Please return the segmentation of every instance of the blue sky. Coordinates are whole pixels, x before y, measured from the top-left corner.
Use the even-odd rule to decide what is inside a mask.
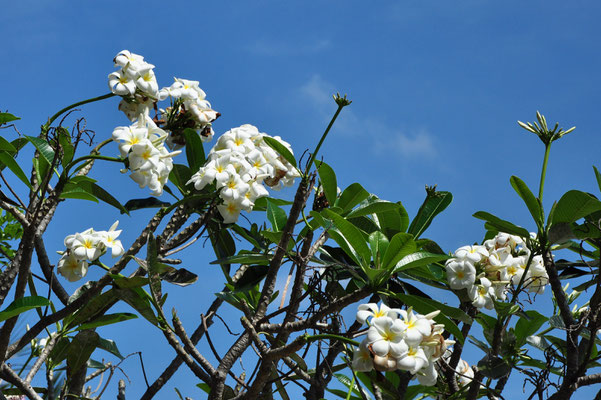
[[[341,188],[357,181],[385,200],[402,201],[412,217],[425,197],[424,185],[435,185],[454,194],[454,204],[434,222],[427,235],[448,251],[483,238],[483,224],[470,215],[484,209],[533,229],[528,213],[508,183],[510,175],[519,175],[536,192],[544,148],[537,138],[517,127],[516,120],[533,121],[536,109],[566,128],[576,125],[578,129],[553,146],[544,201],[547,210],[568,188],[597,192],[591,165],[601,166],[598,119],[601,96],[600,5],[593,1],[454,1],[384,1],[370,3],[355,1],[278,2],[274,1],[184,2],[83,2],[22,0],[3,4],[1,77],[0,108],[23,118],[17,126],[22,133],[35,135],[46,118],[63,106],[108,92],[106,76],[113,71],[112,57],[123,48],[142,55],[153,64],[161,87],[171,84],[173,76],[199,81],[214,109],[224,114],[214,125],[217,134],[244,123],[254,124],[262,131],[289,140],[297,155],[314,146],[335,109],[331,93],[346,93],[354,103],[344,111],[320,154],[336,170]],[[120,218],[125,246],[135,237],[151,213],[142,211],[129,220],[112,210],[80,201],[61,211],[45,236],[49,252],[62,249],[63,236],[90,227],[105,229]],[[146,341],[139,337],[149,329],[143,320],[127,322],[136,336],[118,338],[122,331],[108,329],[125,352],[144,350],[152,377],[161,372],[171,353],[152,359],[153,340],[163,340],[158,332],[149,333]],[[99,141],[109,137],[114,127],[128,124],[114,99],[84,107],[82,114]],[[94,175],[121,200],[149,195],[111,166]],[[193,287],[172,291],[170,302],[196,299],[203,310],[210,300],[205,294],[219,290],[203,278]],[[183,374],[172,382],[182,388],[191,376]],[[138,378],[134,361],[127,361],[127,372]],[[209,265],[199,265],[195,272],[211,276]],[[181,312],[197,319],[199,309],[185,308]],[[190,397],[201,398],[201,394],[191,389]],[[134,384],[127,393],[139,393]],[[117,155],[117,146],[107,149]]]

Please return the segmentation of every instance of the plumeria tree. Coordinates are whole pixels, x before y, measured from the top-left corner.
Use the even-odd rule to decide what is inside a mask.
[[[544,183],[551,144],[574,129],[549,128],[545,118],[537,112],[537,122],[518,124],[540,138],[545,147],[538,197],[515,175],[509,181],[533,217],[536,233],[483,211],[473,215],[485,221],[485,238],[465,238],[466,245],[449,253],[424,235],[434,218],[452,203],[452,194],[426,186],[426,198],[411,220],[401,201],[385,201],[355,183],[341,190],[334,171],[319,151],[337,117],[352,101],[335,94],[336,111],[316,147],[296,158],[290,145],[281,137],[271,136],[248,124],[228,130],[213,141],[215,123],[219,116],[196,81],[176,78],[171,86],[160,89],[151,63],[124,49],[113,59],[116,70],[107,76],[110,93],[76,103],[57,112],[43,124],[38,136],[22,136],[15,125],[18,118],[7,112],[0,115],[4,135],[0,137],[0,206],[3,211],[0,221],[0,399],[101,398],[110,384],[118,390],[118,399],[126,399],[126,381],[111,382],[123,358],[115,338],[106,338],[102,327],[142,316],[148,328],[160,331],[174,355],[161,374],[127,384],[144,388],[143,399],[166,396],[158,393],[180,368],[188,368],[198,379],[180,392],[209,399],[287,399],[300,393],[309,400],[335,396],[347,399],[480,398],[501,399],[509,380],[521,380],[530,398],[568,399],[581,387],[601,383],[597,335],[601,326],[601,276],[599,272],[601,237],[601,203],[594,194],[568,190],[547,213],[543,208]],[[119,234],[130,227],[123,221],[68,234],[61,249],[47,248],[44,235],[58,208],[82,200],[100,201],[132,217],[142,208],[159,208],[133,242],[123,244]],[[180,320],[176,309],[165,310],[166,284],[194,285],[197,273],[180,267],[179,253],[203,237],[215,253],[211,262],[221,267],[223,278],[212,293],[196,293],[210,300],[198,323]],[[98,143],[91,143],[80,119],[67,128],[73,110],[88,103],[113,99],[129,121]],[[151,195],[147,198],[120,202],[92,172],[98,163],[110,163]],[[212,325],[220,310],[228,310],[227,327],[238,328],[225,351],[219,352],[211,340]],[[532,301],[551,293],[554,309],[544,314]],[[24,331],[15,328],[22,314],[35,315],[35,322]],[[97,281],[87,278],[90,267],[106,271]],[[278,189],[293,187],[293,198],[276,197]],[[236,373],[236,362],[255,365],[248,372]],[[559,259],[560,249],[573,251],[574,261]],[[466,349],[480,358],[471,366],[465,359]],[[70,293],[63,282],[81,282],[81,287]],[[282,294],[275,290],[277,282],[287,279]],[[574,300],[584,292],[587,299],[577,307]],[[19,369],[13,366],[24,353],[26,360]],[[252,214],[264,224],[239,217]],[[113,361],[105,361],[102,351],[112,354]],[[601,173],[593,170],[601,190]]]

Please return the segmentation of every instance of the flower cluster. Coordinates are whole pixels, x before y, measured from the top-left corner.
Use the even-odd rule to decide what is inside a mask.
[[[199,86],[199,82],[185,79],[174,78],[175,82],[170,87],[159,90],[159,100],[163,100],[169,97],[173,100],[176,100],[177,107],[170,107],[163,113],[167,115],[171,114],[175,111],[179,112],[180,116],[184,115],[189,117],[188,121],[193,123],[187,123],[188,127],[192,128],[200,132],[201,140],[206,143],[213,138],[214,134],[212,127],[212,122],[219,117],[219,113],[212,109],[210,104],[206,99],[206,94]],[[173,146],[178,146],[177,141],[172,141]]]
[[[154,65],[147,63],[142,56],[123,50],[114,59],[115,66],[121,69],[108,75],[110,89],[113,93],[122,97],[119,107],[134,124],[128,127],[117,127],[113,132],[113,139],[121,142],[120,149],[122,158],[128,157],[129,168],[132,172],[131,177],[142,188],[148,186],[154,195],[160,196],[173,165],[170,158],[180,152],[169,153],[166,148],[177,149],[182,147],[185,142],[182,138],[184,129],[192,129],[197,131],[205,142],[211,140],[214,134],[211,124],[220,114],[212,109],[204,91],[200,89],[198,81],[175,78],[175,82],[169,87],[160,90],[153,70]],[[150,115],[151,108],[157,109],[156,102],[171,98],[171,105],[151,119]]]
[[[116,230],[118,224],[117,220],[108,231],[96,231],[90,228],[82,232],[67,236],[64,241],[67,250],[63,252],[59,252],[62,256],[57,265],[58,272],[68,280],[72,282],[76,281],[84,277],[87,273],[89,263],[96,260],[110,248],[112,257],[118,257],[124,253],[124,249],[120,240],[117,239],[122,230]]]
[[[442,357],[446,350],[455,341],[447,340],[443,337],[443,325],[436,324],[433,319],[440,311],[424,315],[413,312],[411,308],[407,310],[391,309],[383,304],[379,307],[374,303],[359,305],[356,320],[361,323],[368,322],[369,327],[366,338],[362,341],[358,349],[354,350],[352,365],[356,371],[369,371],[373,369],[380,371],[404,370],[416,375],[421,385],[433,386],[436,382],[438,375],[435,365],[436,361]]]
[[[257,198],[269,196],[264,184],[277,190],[284,186],[290,186],[299,174],[295,168],[264,142],[263,138],[268,135],[259,132],[256,127],[246,124],[225,133],[221,136],[210,152],[206,163],[191,178],[187,184],[192,183],[197,190],[201,190],[209,184],[215,182],[223,203],[217,207],[226,224],[236,222],[242,210],[251,211]],[[279,136],[273,137],[291,151],[289,144],[283,141]]]
[[[505,300],[509,285],[517,285],[524,276],[523,287],[532,292],[539,294],[544,292],[545,287],[549,280],[540,255],[531,257],[531,251],[520,237],[504,233],[500,233],[492,239],[485,241],[484,245],[464,246],[455,251],[454,256],[446,262],[447,279],[450,287],[455,290],[466,289],[473,305],[478,308],[494,309],[494,300]],[[530,263],[527,272],[526,271],[529,259]]]
[[[172,157],[180,153],[181,151],[169,152],[164,144],[169,134],[160,128],[146,115],[140,114],[137,122],[130,126],[116,127],[112,134],[113,140],[120,142],[119,149],[122,157],[127,157],[129,169],[133,173],[129,176],[142,188],[148,186],[154,196],[161,196],[164,186],[173,167]]]
[[[142,56],[132,53],[127,50],[123,50],[117,54],[114,60],[115,67],[121,67],[118,71],[109,74],[108,79],[108,83],[112,93],[123,97],[119,107],[127,116],[130,120],[134,120],[141,113],[148,114],[153,102],[158,98],[159,94],[158,84],[153,70],[155,66],[146,62]]]

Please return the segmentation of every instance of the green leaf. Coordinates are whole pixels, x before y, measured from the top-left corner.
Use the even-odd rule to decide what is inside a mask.
[[[3,137],[0,136],[0,151],[6,151],[10,153],[16,153],[17,151],[17,149],[9,142]]]
[[[186,144],[186,156],[190,169],[195,172],[199,170],[204,164],[206,160],[205,155],[203,144],[198,133],[194,130],[190,128],[186,128],[183,132],[185,138]]]
[[[148,282],[148,278],[140,276],[127,277],[115,274],[110,274],[111,278],[112,278],[119,288],[133,288],[145,286]],[[145,265],[145,260],[138,259],[137,257],[133,257],[140,265],[140,261],[143,261]]]
[[[240,264],[263,265],[268,265],[271,259],[271,256],[263,254],[257,253],[243,253],[236,255],[220,259],[210,262],[210,264]]]
[[[363,203],[358,207],[350,212],[346,217],[351,218],[367,215],[375,213],[390,212],[397,212],[400,206],[396,203],[381,200],[377,199]]]
[[[115,303],[115,297],[114,290],[112,289],[94,297],[84,304],[79,310],[65,318],[64,325],[67,329],[87,322],[106,311],[108,306]],[[86,286],[82,286],[78,291],[80,295],[88,289]],[[75,293],[74,295],[71,297],[75,297]]]
[[[281,155],[285,160],[289,162],[292,166],[297,167],[297,163],[293,155],[287,147],[277,140],[271,137],[265,135],[263,137],[263,141]]]
[[[325,197],[331,206],[335,204],[337,197],[337,179],[334,171],[329,165],[322,161],[315,160],[315,162]]]
[[[19,117],[17,117],[9,113],[1,112],[0,113],[0,125],[6,124],[6,123],[22,119]]]
[[[400,202],[396,202],[397,209],[384,211],[379,211],[372,215],[376,223],[387,237],[391,238],[398,233],[406,231],[409,224],[409,218],[406,211]]]
[[[84,367],[91,355],[98,345],[100,337],[97,333],[91,330],[86,330],[84,331],[80,331],[74,338],[70,344],[67,353],[67,368],[74,373]]]
[[[4,151],[0,151],[0,164],[1,168],[7,167],[24,183],[31,189],[32,187],[27,177],[21,168],[15,160],[12,155]]]
[[[143,317],[156,326],[158,326],[158,321],[149,303],[150,299],[148,294],[142,288],[119,289],[115,288],[114,291],[116,297],[124,301],[134,308]]]
[[[332,221],[344,240],[345,245],[348,243],[357,254],[349,254],[349,256],[358,257],[357,261],[359,265],[366,269],[369,268],[371,257],[371,253],[369,248],[366,243],[365,239],[359,230],[351,223],[347,221],[342,217],[328,209],[324,209],[321,214]],[[343,245],[337,241],[339,245]]]
[[[469,320],[469,316],[460,314],[461,310],[446,306],[434,300],[412,295],[397,293],[393,295],[407,305],[413,307],[414,310],[424,315],[438,310],[442,311],[433,319],[437,322],[443,324],[448,332],[454,335],[457,340],[462,343],[464,342],[464,338],[457,325],[446,316],[448,311],[452,309],[452,313],[456,316],[454,317],[461,320]],[[454,315],[447,314],[452,317]]]
[[[530,234],[527,230],[521,227],[517,226],[510,222],[501,219],[489,213],[483,211],[479,211],[472,215],[476,218],[487,221],[493,227],[501,232],[517,235],[523,237],[528,238]]]
[[[435,263],[446,260],[450,258],[448,255],[440,254],[435,254],[424,251],[415,252],[404,257],[399,261],[397,263],[394,269],[394,272],[397,272],[419,267],[430,264]]]
[[[37,296],[29,296],[27,297],[23,297],[14,301],[5,309],[0,312],[0,322],[6,320],[22,313],[29,310],[50,305],[50,302],[45,297]]]
[[[265,278],[269,270],[268,265],[253,265],[248,267],[242,275],[234,285],[234,292],[244,291],[245,292],[250,290]]]
[[[92,201],[98,203],[98,199],[84,188],[79,186],[66,186],[64,191],[61,193],[60,198],[66,199],[70,198],[71,199],[76,199],[87,200]]]
[[[374,261],[376,268],[381,268],[382,266],[381,260],[383,259],[389,244],[387,237],[383,233],[379,231],[375,231],[369,235],[369,241],[372,257]]]
[[[577,220],[595,212],[601,210],[601,202],[590,194],[576,190],[570,190],[563,195],[557,204],[553,220],[553,223],[563,222],[567,222],[569,223],[577,221]]]
[[[595,166],[593,166],[594,171],[598,186],[601,191],[601,174]]]
[[[357,205],[369,197],[371,195],[358,183],[353,183],[346,188],[342,193],[340,197],[335,204],[338,207],[342,208],[343,212],[349,211]]]
[[[101,326],[113,324],[128,320],[137,318],[137,315],[129,313],[116,313],[110,314],[103,315],[87,323],[80,325],[76,330],[83,330],[95,328]]]
[[[75,150],[71,142],[71,137],[68,130],[66,128],[60,127],[60,132],[59,130],[58,137],[59,143],[63,151],[63,156],[61,162],[64,169],[73,159]]]
[[[54,159],[55,152],[47,141],[43,139],[38,137],[28,136],[23,136],[34,145],[39,152],[51,166]]]
[[[548,318],[538,312],[533,310],[529,310],[524,313],[517,322],[514,331],[519,347],[525,344],[528,337],[534,335],[538,330],[548,319]]]
[[[392,238],[382,261],[382,268],[387,269],[391,269],[404,257],[416,251],[417,249],[415,242],[412,235],[407,233],[399,232]]]
[[[407,232],[413,234],[416,239],[426,230],[431,223],[434,217],[447,208],[452,201],[452,193],[444,191],[438,192],[433,189],[427,189],[427,195],[416,216],[411,223]]]
[[[192,176],[193,175],[192,170],[188,167],[182,164],[174,164],[169,176],[169,180],[183,193],[187,193],[186,185]]]
[[[198,276],[184,268],[176,268],[165,264],[159,263],[160,269],[160,273],[159,273],[161,280],[169,283],[183,287],[187,286],[194,283],[198,280]]]
[[[280,206],[291,205],[292,203],[291,201],[269,197],[259,197],[255,202],[255,206],[254,204],[253,210],[258,211],[266,211],[267,207],[267,203],[269,202],[275,205]]]
[[[478,362],[478,369],[486,376],[493,379],[498,379],[509,374],[512,368],[505,360],[497,356],[490,355],[486,355],[483,359]]]
[[[516,176],[511,176],[510,181],[511,185],[517,193],[522,199],[528,208],[535,222],[540,229],[543,225],[543,215],[542,208],[538,200],[531,191],[526,184],[526,183]]]
[[[150,197],[142,199],[131,199],[125,203],[124,208],[128,211],[130,211],[147,208],[158,208],[167,207],[171,205],[170,203],[166,202],[160,200],[155,197]]]
[[[46,177],[48,173],[50,168],[50,164],[48,163],[44,157],[39,157],[37,156],[32,159],[32,163],[39,181],[41,181]]]
[[[267,206],[267,218],[272,225],[273,231],[276,232],[282,231],[287,221],[287,215],[285,211],[268,201]]]
[[[104,202],[116,208],[123,214],[128,214],[129,216],[129,211],[114,197],[108,192],[101,187],[94,183],[90,183],[90,188],[92,196],[93,195]]]

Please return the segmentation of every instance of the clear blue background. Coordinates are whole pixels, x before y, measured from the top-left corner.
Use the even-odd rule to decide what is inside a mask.
[[[448,251],[483,238],[483,224],[470,215],[482,209],[532,228],[527,211],[509,185],[509,176],[518,175],[537,191],[543,147],[536,137],[517,127],[516,120],[533,121],[537,109],[565,128],[575,125],[577,129],[554,146],[551,156],[544,202],[546,209],[567,190],[573,188],[598,193],[590,165],[600,166],[601,139],[599,134],[601,6],[596,1],[453,1],[439,1],[191,2],[84,2],[23,0],[3,3],[0,35],[2,42],[0,109],[22,117],[17,126],[22,134],[35,135],[46,118],[65,105],[108,92],[106,76],[114,70],[112,59],[121,49],[129,49],[154,64],[160,86],[170,85],[173,76],[198,80],[215,109],[224,114],[214,125],[217,134],[247,122],[290,142],[298,155],[315,145],[336,107],[330,96],[337,91],[347,94],[354,103],[344,111],[320,154],[336,169],[341,189],[356,180],[385,200],[402,201],[412,217],[424,198],[426,183],[455,194],[451,207],[438,218],[426,234]],[[106,229],[119,218],[124,246],[130,245],[153,212],[141,211],[128,218],[109,208],[73,200],[57,214],[45,237],[49,253],[63,249],[63,237],[87,228]],[[209,263],[211,255],[197,247],[183,254],[187,266],[202,278],[193,286],[171,291],[167,307],[175,306],[191,331],[221,285],[220,273]],[[159,332],[141,319],[101,330],[102,335],[117,340],[123,354],[142,350],[149,379],[154,380],[174,356]],[[97,143],[109,137],[115,127],[129,123],[117,108],[117,98],[84,107],[78,116],[85,116]],[[104,165],[91,175],[121,200],[149,195],[113,165]],[[173,385],[192,398],[203,398],[194,377],[182,371],[157,398],[174,398]],[[132,357],[122,365],[134,383],[127,388],[128,397],[136,398],[144,391],[139,366]],[[523,397],[519,381],[506,394]],[[106,146],[106,155],[117,155],[117,145]],[[473,364],[483,355],[475,351],[468,360]],[[102,271],[89,271],[92,279],[99,277]],[[15,137],[13,131],[3,130],[5,137]],[[222,350],[231,339],[218,343]]]

